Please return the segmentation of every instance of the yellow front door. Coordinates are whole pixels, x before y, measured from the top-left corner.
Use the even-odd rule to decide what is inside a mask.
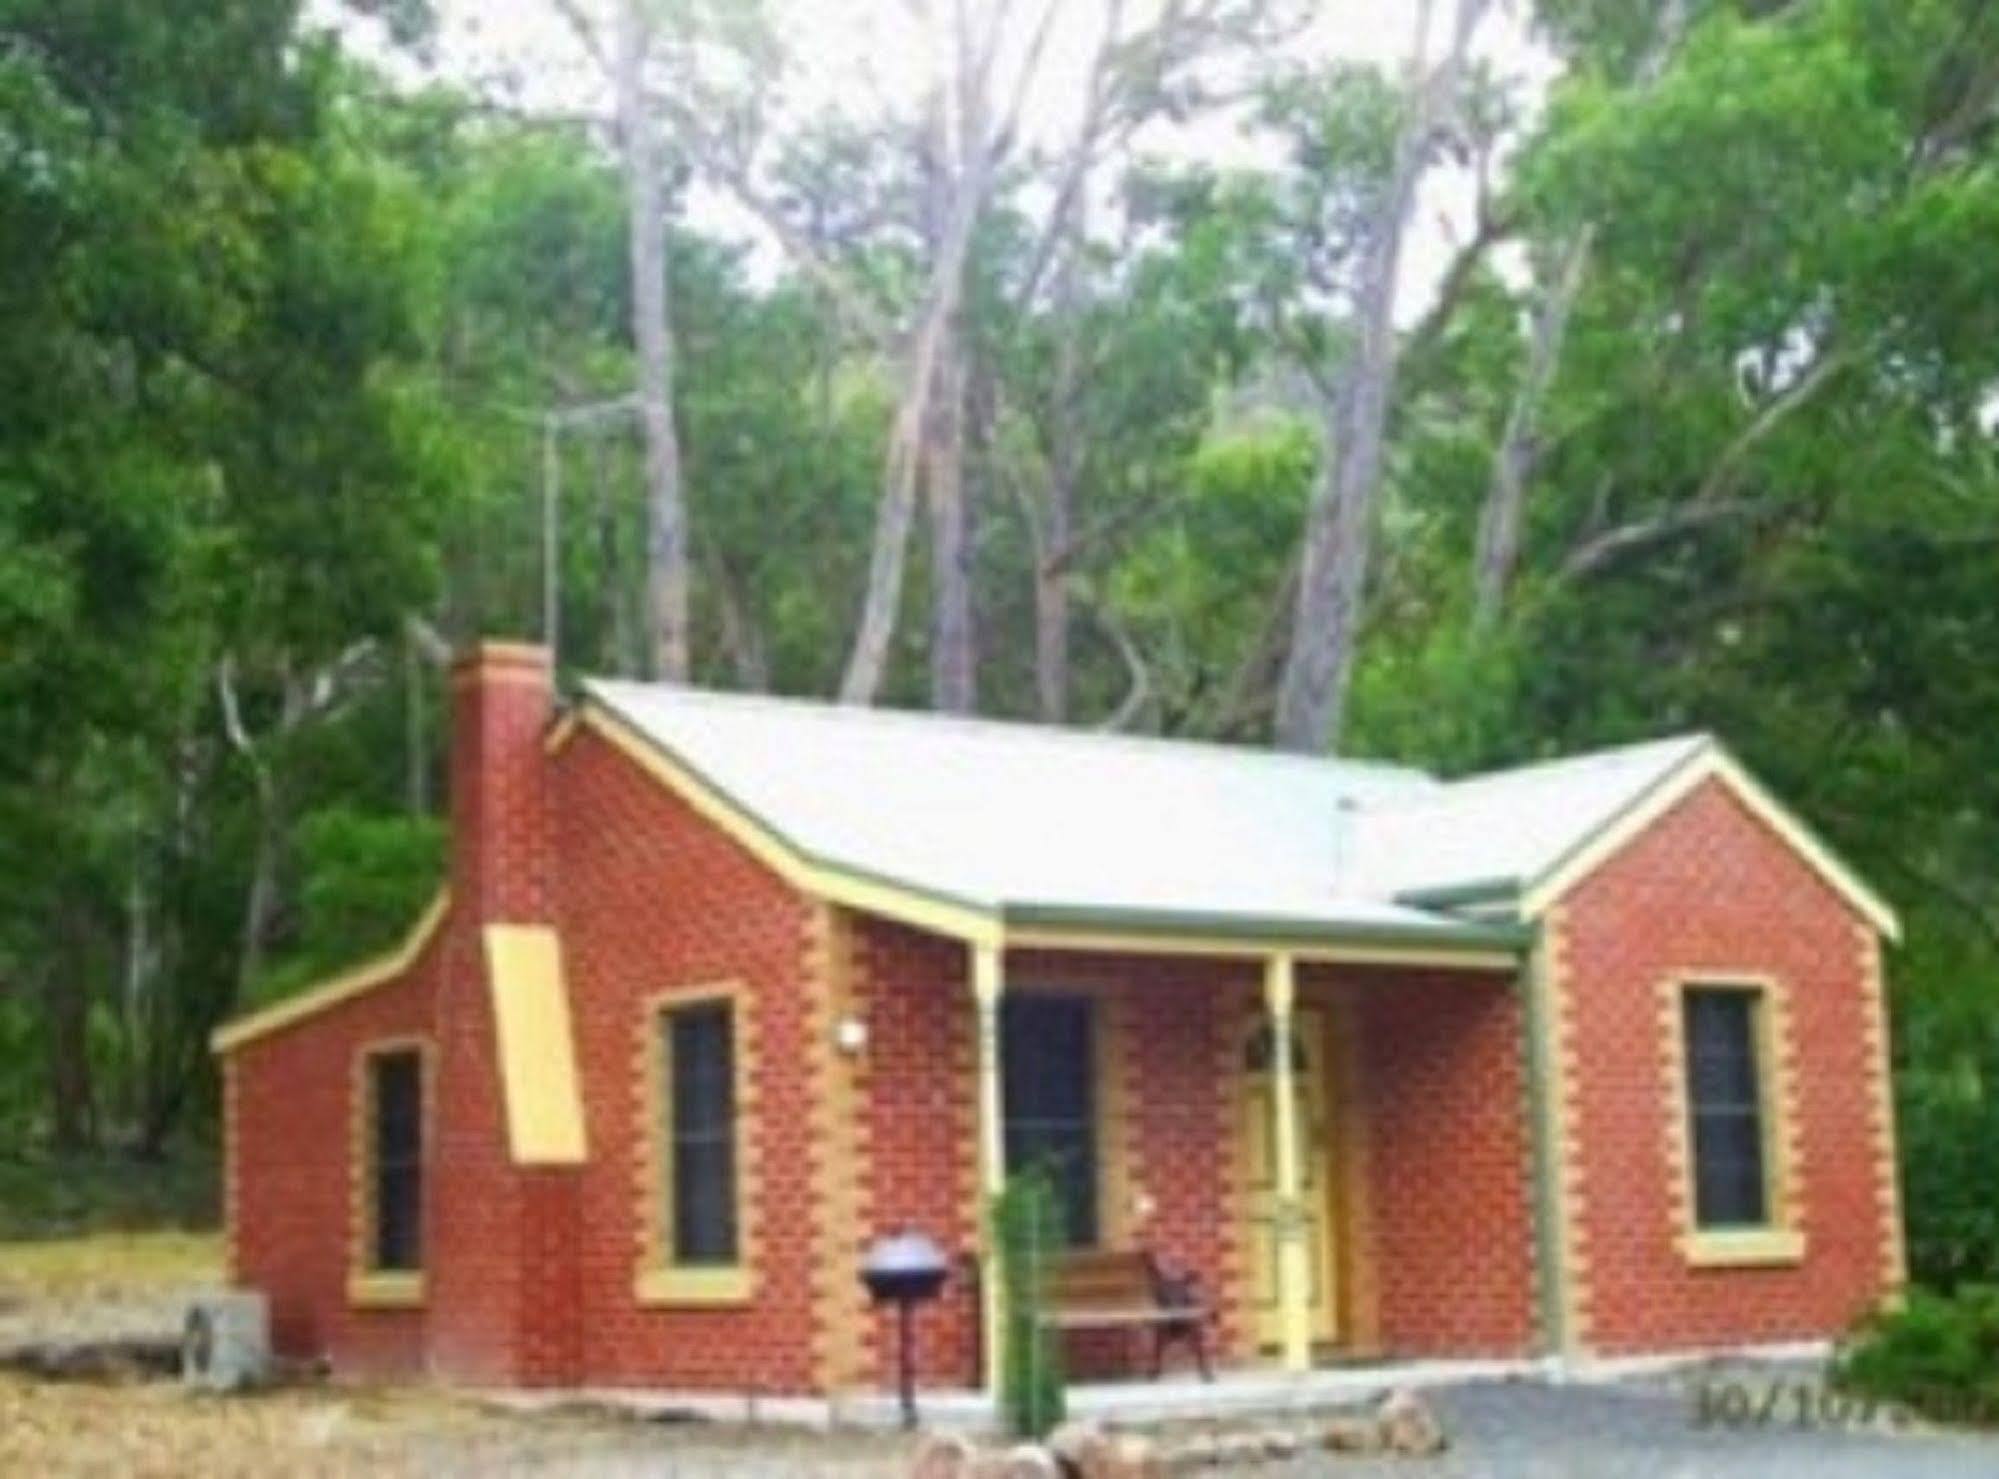
[[[1293,1066],[1299,1130],[1300,1196],[1310,1271],[1309,1303],[1314,1342],[1330,1342],[1336,1337],[1333,1231],[1328,1217],[1331,1133],[1324,1058],[1327,1041],[1327,1015],[1322,1008],[1300,1004],[1294,1012]],[[1251,1295],[1260,1344],[1274,1348],[1281,1340],[1281,1324],[1277,1293],[1278,1235],[1271,1037],[1268,1025],[1260,1022],[1245,1041],[1241,1061],[1246,1087],[1241,1131],[1247,1175]]]

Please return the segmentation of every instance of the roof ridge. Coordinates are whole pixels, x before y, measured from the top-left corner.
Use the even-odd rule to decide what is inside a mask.
[[[1633,757],[1637,752],[1655,749],[1664,752],[1677,745],[1687,757],[1704,748],[1718,746],[1718,740],[1708,731],[1688,731],[1670,735],[1535,761],[1517,766],[1444,779],[1432,790],[1407,798],[1390,797],[1360,804],[1363,813],[1447,805],[1462,798],[1467,787],[1517,786],[1558,779],[1563,771],[1571,775],[1579,769]]]
[[[629,689],[668,694],[678,700],[748,708],[760,707],[815,716],[829,721],[852,720],[937,729],[955,729],[991,735],[1025,736],[1100,748],[1116,747],[1197,754],[1206,759],[1259,762],[1318,769],[1336,767],[1410,779],[1441,787],[1442,783],[1432,772],[1393,761],[1295,753],[1221,741],[1172,736],[1113,733],[1015,718],[940,713],[928,710],[852,705],[806,697],[705,688],[688,684],[586,676],[579,680],[586,689]]]

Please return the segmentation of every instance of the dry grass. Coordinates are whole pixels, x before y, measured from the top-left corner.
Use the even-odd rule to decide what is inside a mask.
[[[591,1410],[530,1416],[494,1411],[465,1398],[417,1386],[391,1388],[294,1388],[239,1398],[190,1394],[173,1383],[92,1384],[39,1382],[0,1373],[0,1474],[140,1476],[311,1476],[526,1473],[741,1476],[772,1474],[862,1476],[900,1474],[906,1466],[909,1440],[890,1435],[826,1434],[682,1424],[658,1426]]]
[[[142,1295],[218,1282],[222,1275],[222,1246],[219,1234],[180,1231],[104,1232],[83,1237],[0,1243],[0,1299],[53,1301]]]
[[[0,1476],[312,1476],[525,1473],[609,1475],[838,1475],[845,1479],[903,1471],[908,1442],[891,1435],[825,1434],[719,1425],[645,1423],[599,1407],[533,1414],[496,1410],[464,1395],[416,1384],[379,1387],[300,1385],[248,1396],[225,1397],[189,1392],[173,1381],[48,1381],[0,1369]],[[221,1282],[221,1243],[215,1234],[169,1232],[107,1232],[59,1240],[0,1242],[0,1349],[41,1342],[139,1337],[172,1338],[189,1292]]]

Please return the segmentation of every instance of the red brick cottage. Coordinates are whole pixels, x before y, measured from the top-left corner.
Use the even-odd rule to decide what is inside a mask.
[[[1072,1241],[1152,1251],[1201,1279],[1225,1362],[1290,1367],[1361,1355],[1602,1356],[1826,1338],[1893,1290],[1903,1277],[1880,958],[1894,915],[1709,738],[1674,739],[1451,783],[1394,767],[595,681],[558,715],[544,651],[487,644],[456,667],[449,885],[394,955],[223,1028],[230,1273],[269,1297],[277,1346],[352,1371],[423,1371],[483,1384],[831,1395],[882,1381],[890,1345],[855,1276],[861,1249],[880,1232],[911,1225],[975,1260],[982,1198],[1010,1160],[1053,1155]],[[959,1278],[921,1319],[926,1383],[972,1388],[985,1371],[977,1281]]]

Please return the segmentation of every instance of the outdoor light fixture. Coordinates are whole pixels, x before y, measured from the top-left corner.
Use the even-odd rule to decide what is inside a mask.
[[[839,1018],[834,1029],[834,1044],[840,1051],[850,1056],[856,1056],[866,1048],[868,1037],[867,1023],[858,1016],[849,1015]]]

